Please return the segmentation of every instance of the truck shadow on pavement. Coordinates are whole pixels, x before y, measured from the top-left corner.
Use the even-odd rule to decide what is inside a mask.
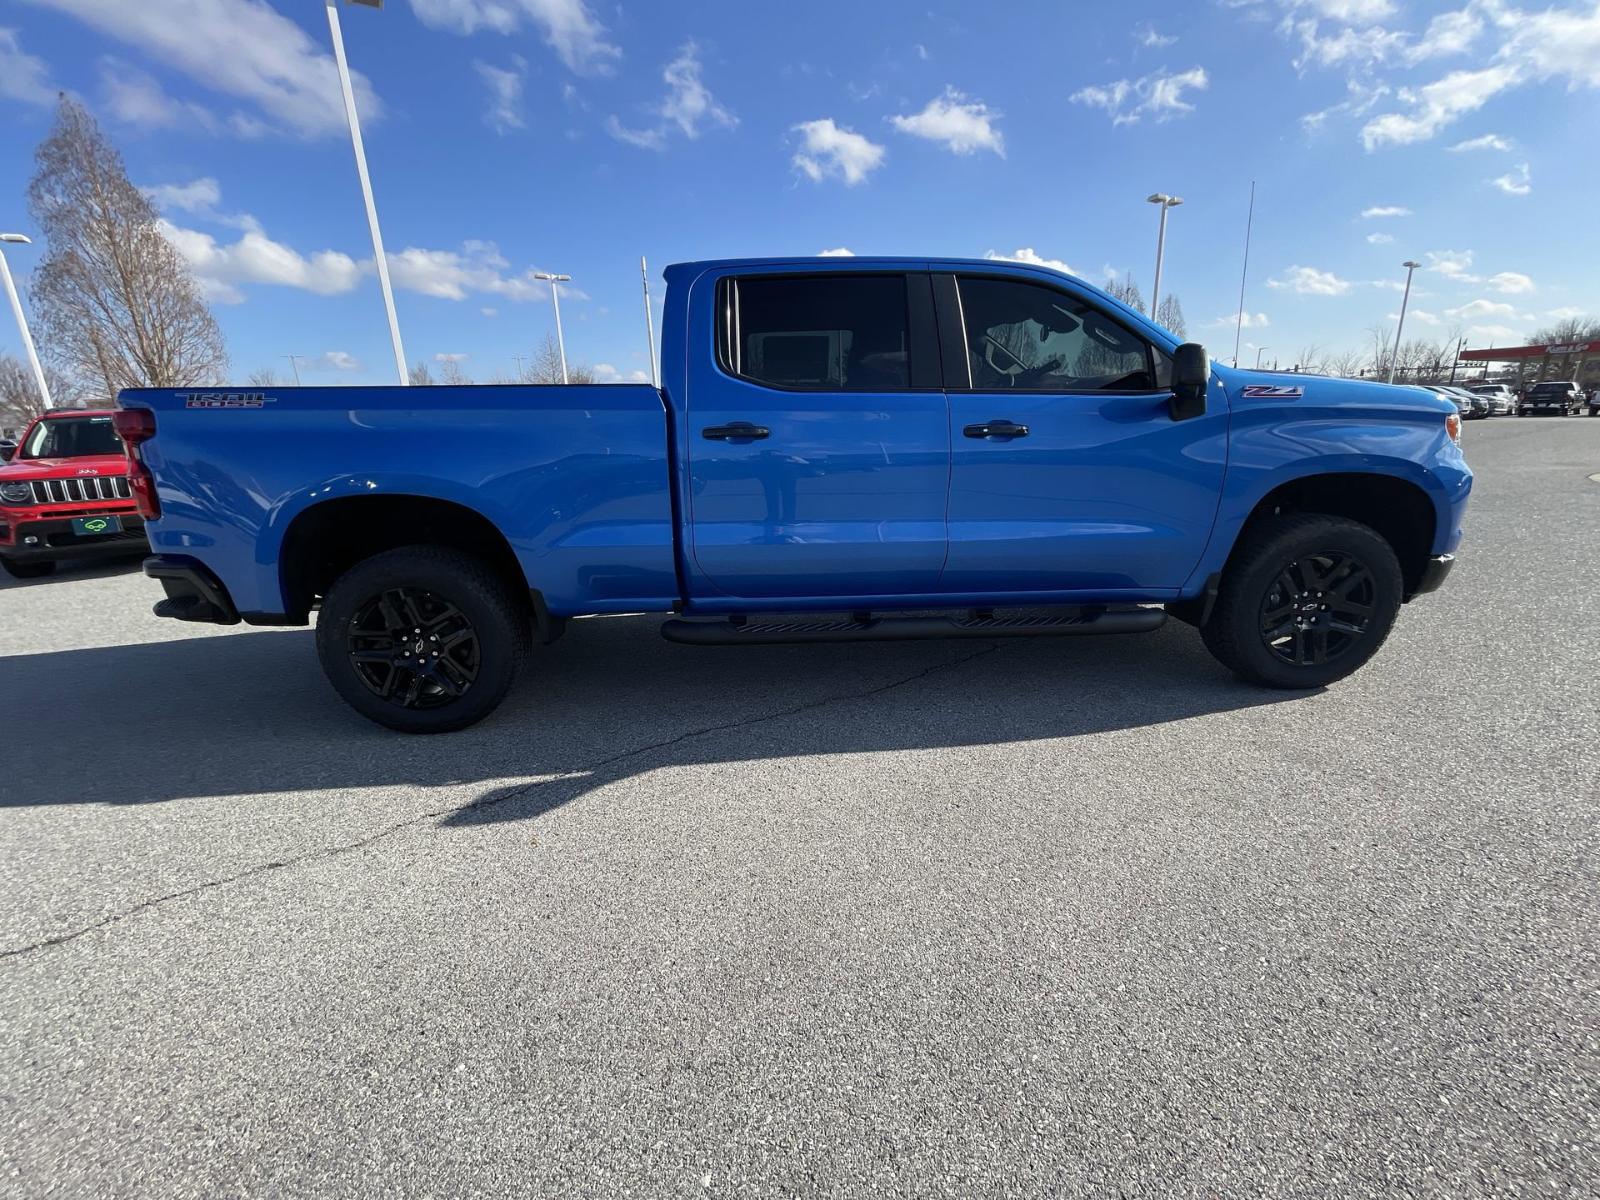
[[[451,735],[408,737],[368,723],[339,702],[320,672],[309,631],[248,631],[162,642],[0,658],[0,682],[53,732],[15,750],[0,781],[0,805],[116,804],[383,788],[457,788],[431,815],[451,826],[536,818],[607,784],[663,766],[992,745],[1140,728],[1212,713],[1293,701],[1305,694],[1259,690],[1232,679],[1206,653],[1193,630],[1175,623],[1145,636],[739,648],[678,646],[659,639],[657,616],[575,621],[565,639],[536,653],[502,708],[477,727]]]

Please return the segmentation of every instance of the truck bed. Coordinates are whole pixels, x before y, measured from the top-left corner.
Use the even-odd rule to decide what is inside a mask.
[[[153,410],[158,432],[141,450],[160,483],[161,517],[147,525],[154,554],[179,557],[202,551],[206,566],[223,581],[240,611],[271,617],[290,608],[279,578],[280,552],[296,521],[318,506],[340,501],[339,520],[392,520],[395,507],[369,503],[380,498],[413,496],[456,503],[482,514],[504,534],[528,579],[536,579],[552,614],[670,608],[677,595],[666,407],[660,391],[645,385],[414,387],[275,387],[245,390],[135,389],[122,392],[120,406]]]

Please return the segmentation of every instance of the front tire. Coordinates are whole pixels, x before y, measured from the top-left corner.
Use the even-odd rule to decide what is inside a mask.
[[[1405,581],[1392,546],[1374,530],[1353,520],[1318,514],[1290,514],[1263,520],[1246,533],[1224,569],[1216,603],[1200,634],[1216,659],[1243,679],[1274,689],[1307,689],[1325,686],[1355,672],[1374,655],[1390,632],[1402,599]]]
[[[391,729],[409,733],[442,733],[468,727],[494,711],[510,688],[530,647],[530,614],[518,593],[480,559],[458,551],[432,546],[410,546],[378,554],[351,567],[330,586],[318,615],[316,638],[319,661],[340,697],[364,716]]]
[[[20,579],[32,579],[48,576],[56,572],[57,562],[53,560],[19,561],[0,555],[0,568],[13,577]]]

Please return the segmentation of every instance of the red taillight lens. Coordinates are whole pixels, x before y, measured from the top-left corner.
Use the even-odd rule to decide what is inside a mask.
[[[113,425],[124,445],[129,463],[128,479],[131,493],[141,515],[147,520],[159,519],[161,510],[153,476],[142,460],[139,449],[140,444],[152,438],[156,432],[155,414],[147,409],[119,409],[113,415]]]

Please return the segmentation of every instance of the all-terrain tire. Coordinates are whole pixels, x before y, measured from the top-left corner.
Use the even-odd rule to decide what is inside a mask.
[[[440,546],[418,545],[390,550],[357,563],[330,585],[318,614],[316,638],[319,660],[334,689],[359,713],[380,724],[406,733],[442,733],[469,727],[496,709],[512,685],[531,643],[531,619],[525,597],[479,558]]]
[[[1404,592],[1403,574],[1392,546],[1371,527],[1345,518],[1319,514],[1281,514],[1253,524],[1236,547],[1223,572],[1215,605],[1200,631],[1206,647],[1224,665],[1245,680],[1275,689],[1321,688],[1358,670],[1380,648],[1395,620]],[[1290,609],[1286,622],[1277,615]]]

